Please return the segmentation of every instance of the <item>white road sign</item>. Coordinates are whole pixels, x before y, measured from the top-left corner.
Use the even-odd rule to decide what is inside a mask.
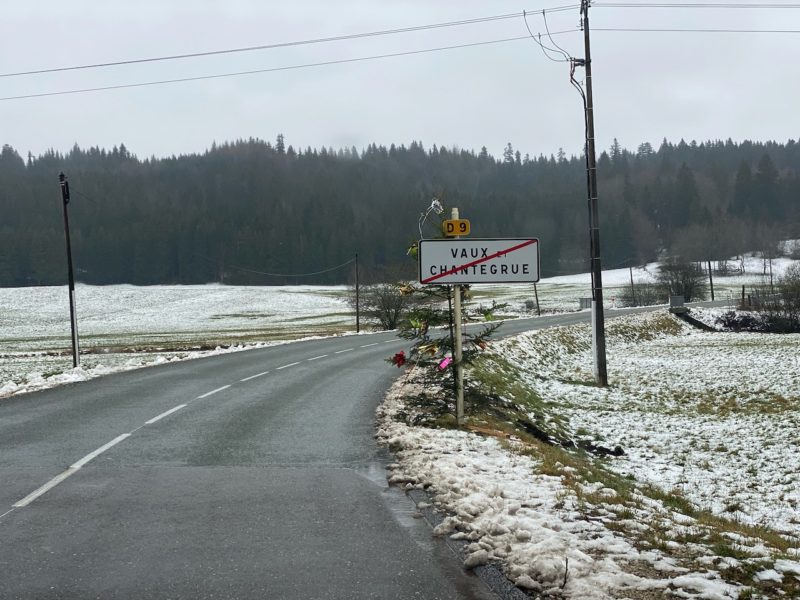
[[[530,283],[539,281],[539,240],[534,238],[522,239],[452,239],[420,240],[418,250],[419,272],[419,280],[421,284],[506,283]]]

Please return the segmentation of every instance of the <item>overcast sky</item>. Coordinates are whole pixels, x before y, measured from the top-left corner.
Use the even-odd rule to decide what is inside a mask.
[[[549,61],[532,39],[376,60],[174,84],[15,100],[0,100],[0,144],[10,144],[22,154],[82,147],[124,145],[140,158],[205,151],[212,143],[252,137],[274,140],[279,132],[295,147],[390,145],[420,140],[428,147],[434,144],[479,150],[484,145],[498,157],[508,141],[524,154],[579,153],[583,145],[581,100],[569,83],[567,64]],[[724,139],[785,140],[800,137],[798,122],[800,33],[744,34],[607,32],[602,28],[712,28],[800,30],[800,9],[611,8],[598,3],[591,10],[596,129],[599,149],[608,148],[614,137],[631,150],[643,141]],[[279,43],[530,11],[529,23],[534,33],[546,32],[540,10],[569,5],[569,0],[496,1],[458,0],[359,0],[274,2],[263,0],[138,0],[134,2],[86,0],[33,0],[3,3],[0,40],[0,73],[79,65]],[[503,39],[528,35],[522,17],[464,26],[236,54],[26,76],[0,77],[0,97],[52,92],[283,67]],[[574,57],[584,56],[577,8],[548,14],[549,30],[569,32],[552,38]]]

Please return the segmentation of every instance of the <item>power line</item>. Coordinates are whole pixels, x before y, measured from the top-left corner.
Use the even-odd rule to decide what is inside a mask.
[[[800,30],[766,29],[748,29],[716,28],[610,28],[594,27],[592,31],[613,32],[633,32],[656,33],[709,33],[732,34],[799,34]]]
[[[0,101],[6,101],[75,94],[142,87],[235,77],[249,75],[294,70],[317,67],[352,63],[422,54],[443,51],[505,43],[522,40],[529,40],[528,36],[514,37],[455,45],[393,53],[303,64],[235,72],[161,80],[87,88],[38,93],[14,96],[0,97]]]
[[[750,10],[759,9],[767,9],[771,10],[782,9],[800,9],[800,4],[777,3],[771,4],[735,3],[639,3],[617,2],[605,2],[593,4],[593,8],[669,8],[729,9],[746,9]]]
[[[104,68],[108,67],[148,63],[257,51],[351,40],[414,32],[483,23],[518,18],[524,15],[524,11],[477,18],[392,29],[328,37],[316,38],[253,46],[154,57],[60,67],[5,73],[0,73],[0,78],[23,76],[79,70]],[[559,12],[577,9],[579,5],[566,5],[545,9],[537,12]]]
[[[521,36],[431,48],[319,62],[217,74],[104,86],[0,97],[0,102],[7,101],[115,90],[236,77],[250,75],[362,62],[474,47],[505,43],[530,39],[531,35]],[[592,31],[639,33],[707,33],[730,34],[800,34],[800,30],[785,29],[677,28],[611,28],[595,27]],[[562,31],[547,32],[549,37],[571,33],[580,32],[576,28]],[[61,70],[92,67],[71,67],[60,69],[38,71],[43,73]],[[550,12],[570,9],[574,7],[563,7],[546,10]],[[16,74],[7,74],[0,77],[12,76]],[[514,16],[525,16],[522,12]],[[122,63],[106,63],[109,65]]]
[[[307,277],[319,275],[335,271],[351,264],[355,263],[356,259],[352,258],[342,264],[316,272],[295,274],[287,273],[273,273],[260,271],[229,264],[224,265],[225,268],[256,274],[278,277]],[[224,264],[220,261],[200,254],[195,253],[195,255],[208,261],[220,265]]]
[[[565,52],[556,46],[558,49],[551,48],[544,45],[541,41],[541,33],[538,37],[533,34],[527,19],[527,15],[526,11],[523,11],[523,20],[530,37],[534,42],[538,44],[546,58],[554,62],[567,62],[571,59]],[[561,59],[552,58],[548,52],[549,51],[558,53],[559,52],[565,57]],[[548,30],[548,34],[552,40],[552,35]]]

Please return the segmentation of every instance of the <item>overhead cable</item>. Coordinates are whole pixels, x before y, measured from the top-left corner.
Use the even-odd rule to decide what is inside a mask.
[[[745,9],[749,10],[766,9],[770,10],[785,9],[800,9],[800,4],[778,3],[769,4],[741,3],[649,3],[609,2],[593,3],[592,8],[682,8],[717,9]]]
[[[241,267],[236,265],[226,264],[224,268],[237,270],[243,272],[268,276],[279,277],[309,277],[329,273],[340,269],[356,262],[355,257],[336,266],[315,272],[305,273],[275,273],[267,272]],[[217,264],[222,264],[221,262],[213,258],[196,253],[193,253],[197,256],[210,262]]]
[[[523,20],[530,37],[534,42],[538,44],[546,58],[554,62],[567,62],[571,59],[566,53],[559,49],[551,48],[543,44],[541,40],[541,34],[535,35],[531,29],[527,17],[527,12],[523,10]],[[565,58],[554,58],[547,52],[561,53]],[[548,35],[552,38],[552,34],[548,31]]]
[[[151,81],[86,88],[0,97],[0,101],[5,101],[75,94],[153,86],[168,84],[236,77],[241,76],[302,69],[317,67],[362,62],[390,58],[408,56],[443,51],[505,43],[529,39],[527,35],[515,37],[432,48],[335,60],[244,71]]]
[[[632,32],[655,33],[711,33],[734,34],[799,34],[800,30],[794,29],[744,29],[722,28],[614,28],[592,27],[592,31],[613,32]]]
[[[70,66],[49,68],[5,73],[0,73],[1,78],[42,74],[69,71],[158,62],[266,50],[367,38],[445,28],[484,23],[519,18],[523,13],[517,12],[476,18],[368,32],[326,37],[244,47],[180,54],[135,59]],[[577,9],[579,5],[567,5],[545,9],[541,12],[560,12]]]

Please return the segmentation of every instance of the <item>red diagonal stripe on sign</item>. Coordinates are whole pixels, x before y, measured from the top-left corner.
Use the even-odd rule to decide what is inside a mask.
[[[461,270],[486,262],[498,257],[512,252],[536,243],[538,241],[534,239],[530,240],[527,240],[506,250],[499,251],[495,253],[447,271],[421,280],[421,283],[425,284],[456,273]]]

